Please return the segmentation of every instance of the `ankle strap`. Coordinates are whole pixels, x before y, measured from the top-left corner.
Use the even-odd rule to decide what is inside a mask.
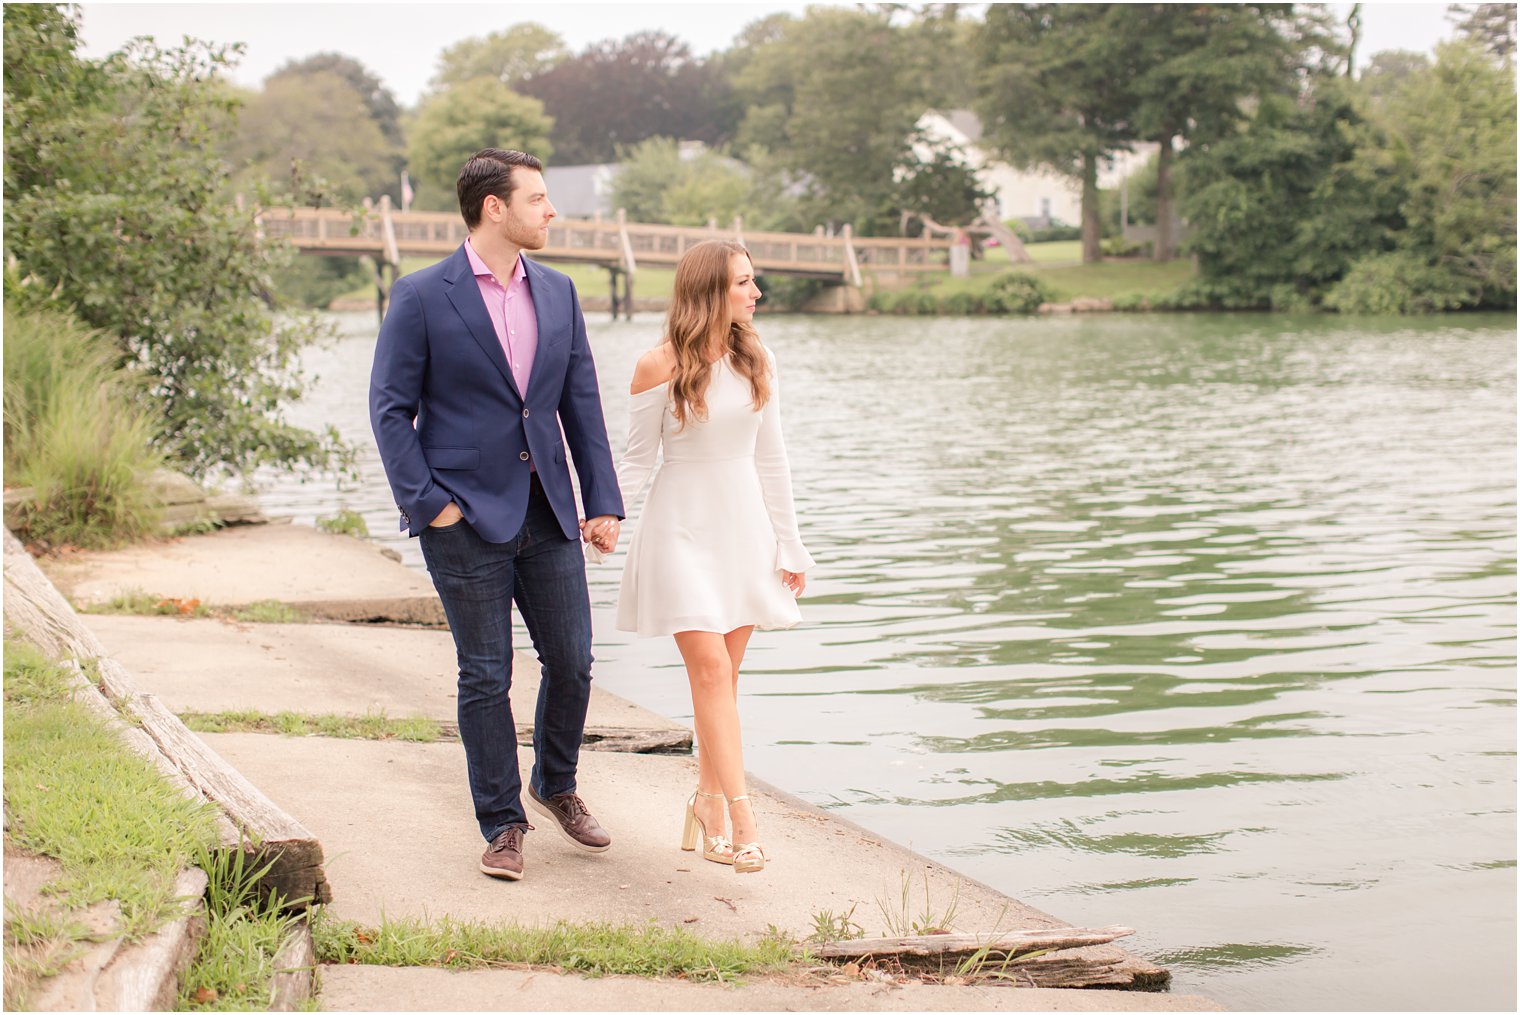
[[[717,793],[710,793],[702,791],[698,789],[695,794],[700,797],[711,798],[723,798],[723,794],[721,792]]]
[[[731,803],[749,799],[749,794],[745,793],[738,796],[728,798],[728,802]]]

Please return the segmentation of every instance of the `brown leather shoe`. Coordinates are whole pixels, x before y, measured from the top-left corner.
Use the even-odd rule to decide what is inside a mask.
[[[598,853],[607,850],[611,844],[611,837],[588,811],[583,801],[574,793],[557,794],[547,799],[541,798],[533,788],[528,786],[528,805],[546,817],[552,818],[565,839],[578,848],[590,852]]]
[[[523,863],[522,846],[524,832],[533,829],[532,825],[511,825],[501,830],[491,842],[482,856],[480,867],[481,872],[494,877],[517,881],[523,877]]]

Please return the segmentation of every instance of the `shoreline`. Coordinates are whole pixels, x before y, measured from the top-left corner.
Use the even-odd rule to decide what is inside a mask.
[[[587,796],[618,832],[623,849],[587,864],[581,853],[567,859],[552,838],[536,837],[529,855],[530,876],[510,893],[491,892],[515,919],[552,915],[565,876],[646,890],[597,893],[583,900],[589,918],[628,919],[639,913],[707,933],[757,934],[770,924],[804,939],[819,911],[845,913],[892,888],[899,876],[942,898],[958,897],[965,930],[988,932],[1008,913],[1015,927],[1062,928],[1064,922],[751,776],[779,860],[770,876],[744,879],[705,869],[674,849],[676,810],[660,806],[657,835],[646,841],[640,801],[680,797],[695,768],[687,756],[626,754],[615,748],[581,754]],[[462,749],[455,743],[411,744],[248,733],[214,733],[200,738],[323,841],[334,898],[327,911],[339,919],[441,915],[481,916],[482,879],[454,853],[469,850],[476,831],[457,815]],[[88,615],[84,619],[143,686],[175,712],[220,707],[265,709],[306,705],[430,714],[452,710],[447,690],[453,639],[445,632],[409,626],[250,624],[239,630],[216,620]],[[404,594],[387,599],[432,598],[429,582],[366,541],[292,525],[255,525],[118,551],[42,562],[52,580],[79,602],[102,601],[128,581],[159,594],[230,606],[239,593],[247,600],[280,600],[316,618],[341,613],[377,621],[373,610],[334,609],[333,603],[369,601],[369,588]],[[1217,1010],[1214,1001],[1153,992],[1170,980],[1167,971],[1111,945],[1061,952],[1062,958],[1090,953],[1092,984],[1124,989],[1124,1007]],[[636,724],[674,725],[606,692],[599,693],[600,715],[629,715]],[[440,855],[449,862],[416,870],[417,849]],[[1021,992],[993,990],[999,1009]],[[524,664],[513,690],[530,694]],[[373,786],[376,764],[386,766],[385,785]],[[1090,991],[1070,991],[1072,1002],[1095,1000]],[[714,891],[730,900],[714,908]]]

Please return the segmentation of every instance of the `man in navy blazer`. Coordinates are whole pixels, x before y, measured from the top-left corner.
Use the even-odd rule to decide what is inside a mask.
[[[515,725],[508,694],[512,674],[511,605],[516,602],[541,664],[542,676],[534,719],[534,760],[527,801],[579,849],[601,853],[612,841],[576,793],[577,763],[589,697],[592,658],[589,601],[579,537],[595,532],[604,548],[615,544],[623,508],[606,432],[595,369],[575,288],[568,278],[521,255],[544,247],[555,210],[549,201],[539,160],[522,152],[486,148],[467,161],[457,180],[461,210],[470,232],[466,242],[446,260],[398,280],[379,334],[369,390],[371,423],[403,527],[417,537],[454,636],[458,658],[458,719],[477,820],[488,845],[479,866],[484,874],[516,881],[523,876],[522,837],[531,828],[522,805]],[[579,523],[567,462],[567,447],[577,470],[587,522]]]

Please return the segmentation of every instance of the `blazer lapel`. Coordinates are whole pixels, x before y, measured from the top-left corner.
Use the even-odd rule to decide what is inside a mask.
[[[475,280],[468,257],[462,245],[452,257],[444,275],[449,300],[465,323],[471,335],[494,365],[512,391],[522,400],[522,393],[518,390]]]
[[[533,389],[542,371],[555,366],[559,360],[559,346],[568,334],[572,325],[565,297],[543,269],[532,260],[523,257],[537,322],[538,346],[529,379],[529,389]],[[545,364],[551,356],[555,358],[555,364]]]

